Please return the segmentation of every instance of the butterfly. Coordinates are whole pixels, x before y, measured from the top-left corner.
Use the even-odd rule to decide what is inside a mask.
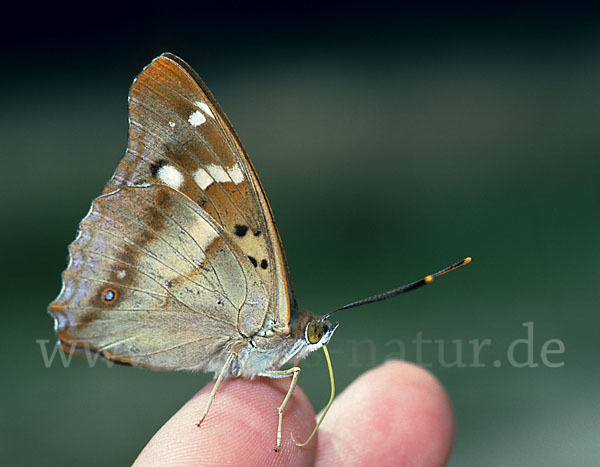
[[[115,172],[79,226],[78,236],[69,247],[69,263],[62,275],[63,285],[59,296],[48,306],[62,350],[81,356],[91,352],[115,362],[157,370],[200,370],[214,373],[217,379],[198,425],[203,421],[222,381],[227,378],[263,376],[273,378],[291,377],[290,388],[279,410],[275,451],[281,448],[282,414],[298,380],[299,362],[316,349],[324,348],[330,369],[333,399],[333,375],[326,345],[339,325],[328,320],[332,313],[319,317],[298,308],[283,248],[265,192],[235,130],[204,83],[185,61],[168,52],[154,59],[135,79],[129,91],[129,145]],[[336,311],[388,298],[428,283],[432,278],[469,262],[464,260],[438,273],[403,287],[342,307]]]

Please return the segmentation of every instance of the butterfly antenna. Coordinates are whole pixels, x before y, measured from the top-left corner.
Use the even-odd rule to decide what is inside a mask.
[[[459,268],[471,262],[471,258],[469,257],[464,259],[450,266],[449,266],[434,274],[429,275],[419,280],[385,292],[369,297],[356,301],[338,308],[322,317],[322,320],[325,320],[332,315],[340,311],[349,309],[385,300],[404,293],[414,290],[432,282],[435,278]]]

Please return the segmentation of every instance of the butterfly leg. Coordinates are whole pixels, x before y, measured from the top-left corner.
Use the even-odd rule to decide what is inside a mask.
[[[292,377],[289,389],[281,405],[278,409],[278,424],[276,444],[275,453],[280,450],[282,438],[282,422],[283,412],[296,386],[299,374],[301,370],[300,367],[296,366],[286,370],[276,371],[269,371],[260,375],[272,378],[277,378]]]
[[[203,413],[200,419],[197,423],[198,428],[206,417],[208,413],[210,407],[213,401],[217,391],[221,384],[234,359],[238,356],[236,352],[232,352],[228,357],[223,367],[209,396],[209,398]]]

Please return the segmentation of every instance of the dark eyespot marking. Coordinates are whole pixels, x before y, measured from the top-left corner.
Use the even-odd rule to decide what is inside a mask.
[[[218,306],[222,306],[223,304],[224,303],[220,300],[218,300],[217,303]]]
[[[257,230],[253,232],[254,236],[259,237],[257,236],[261,235],[262,231],[261,230]]]
[[[244,237],[246,234],[248,230],[248,227],[244,225],[241,225],[237,224],[233,227],[235,227],[235,235],[237,235],[239,237]]]
[[[150,171],[153,177],[156,177],[159,170],[162,167],[168,162],[164,160],[160,160],[160,161],[151,164],[150,167]]]
[[[173,286],[173,282],[174,281],[170,280],[166,282],[168,283],[166,284],[168,288],[171,288]]]
[[[250,256],[248,256],[248,257],[250,261],[253,265],[255,267],[257,267],[258,263],[257,261],[254,257]]]
[[[107,304],[113,303],[116,300],[117,296],[117,291],[111,288],[107,288],[102,291],[102,293],[101,297],[103,302]]]
[[[267,269],[268,265],[268,263],[266,259],[263,259],[260,264],[261,268],[263,269]]]

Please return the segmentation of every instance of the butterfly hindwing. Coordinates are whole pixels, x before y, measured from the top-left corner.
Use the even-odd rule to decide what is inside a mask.
[[[57,320],[57,332],[62,341],[100,351],[108,358],[156,368],[200,368],[200,361],[209,362],[222,352],[225,344],[234,336],[246,333],[250,335],[260,328],[269,308],[268,297],[263,283],[250,263],[240,260],[241,252],[230,236],[209,216],[188,199],[167,186],[157,184],[144,187],[127,187],[95,199],[89,214],[81,223],[79,235],[70,247],[70,265],[63,275],[64,287],[59,298],[49,307]]]

